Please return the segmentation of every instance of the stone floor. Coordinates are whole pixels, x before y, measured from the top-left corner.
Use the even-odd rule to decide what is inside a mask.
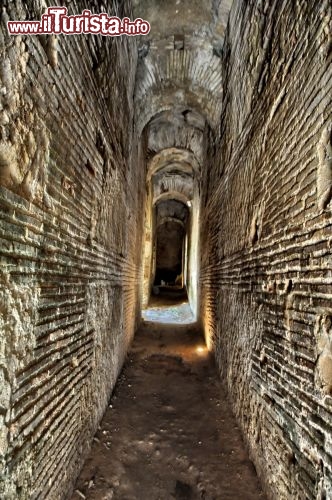
[[[78,480],[72,500],[85,498],[91,500],[167,500],[171,499],[240,500],[251,500],[264,499],[254,468],[247,455],[237,426],[231,412],[229,404],[220,384],[211,354],[207,350],[200,332],[192,321],[187,305],[182,302],[167,312],[161,307],[158,319],[158,304],[144,314],[145,320],[137,333],[133,344],[109,405],[94,440],[92,450]],[[176,325],[146,321],[150,318],[163,321],[167,318],[172,322],[176,317],[180,324]]]
[[[153,297],[148,309],[144,310],[142,315],[144,320],[150,322],[154,322],[166,324],[191,324],[195,322],[194,317],[186,297],[187,296],[181,295],[175,299],[166,294]]]

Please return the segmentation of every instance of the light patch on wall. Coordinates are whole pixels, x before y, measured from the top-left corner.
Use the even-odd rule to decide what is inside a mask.
[[[321,387],[323,393],[332,396],[332,310],[324,311],[324,312],[316,318],[315,333],[317,344],[317,355],[318,355],[316,367],[316,384]]]
[[[48,40],[47,43],[46,51],[49,63],[54,70],[58,64],[58,39],[55,35],[51,35]]]
[[[36,320],[40,290],[38,286],[33,286],[15,283],[8,273],[0,271],[0,283],[1,287],[0,296],[0,331],[5,333],[0,352],[0,363],[5,367],[8,359],[12,360],[7,368],[10,377],[13,376],[17,369],[22,368],[28,361],[29,356],[32,355],[35,344],[34,327]]]
[[[331,126],[324,128],[317,148],[318,150],[318,158],[319,160],[317,172],[317,202],[319,210],[324,210],[331,200],[332,194],[332,137]]]
[[[18,184],[19,180],[19,174],[17,168],[17,164],[16,151],[13,145],[7,142],[0,145],[0,185],[1,185],[7,188],[12,188]]]
[[[43,203],[47,208],[51,208],[52,206],[51,200],[46,190],[47,180],[47,172],[50,156],[50,135],[44,123],[40,121],[38,124],[37,132],[35,135],[35,139],[36,145],[34,154],[29,168],[24,177],[20,190],[21,194],[28,200],[37,201],[42,204]]]
[[[255,243],[257,243],[260,238],[261,233],[262,229],[262,224],[264,211],[264,207],[262,203],[260,203],[254,207],[254,209],[249,235],[249,240],[252,247]]]

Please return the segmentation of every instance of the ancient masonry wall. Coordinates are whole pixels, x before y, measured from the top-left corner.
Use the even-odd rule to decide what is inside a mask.
[[[220,142],[211,145],[207,168],[211,174],[203,194],[202,247],[202,316],[208,343],[214,350],[222,376],[226,379],[236,415],[241,425],[259,474],[263,479],[271,497],[281,499],[332,498],[332,200],[332,154],[331,145],[332,79],[331,2],[273,0],[244,2],[236,0],[233,6],[222,57],[224,89]]]
[[[7,0],[2,15],[0,37],[0,91],[1,95],[0,192],[0,497],[4,499],[62,499],[70,490],[88,450],[90,442],[106,406],[138,318],[139,305],[140,255],[142,229],[144,173],[131,158],[139,155],[137,142],[133,136],[133,92],[136,67],[136,37],[109,38],[100,36],[8,36],[5,23],[9,19],[39,19],[46,6],[45,2]],[[108,13],[131,17],[129,1],[108,1],[103,6]],[[69,7],[69,14],[80,14],[84,8],[91,8],[91,1],[72,1]]]

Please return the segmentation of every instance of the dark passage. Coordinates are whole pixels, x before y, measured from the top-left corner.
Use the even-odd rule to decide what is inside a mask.
[[[252,464],[249,460],[237,426],[230,410],[229,404],[218,379],[213,361],[196,326],[170,325],[145,322],[138,331],[108,409],[97,432],[90,455],[79,478],[72,500],[85,499],[150,500],[189,499],[232,499],[255,500],[264,498]]]
[[[169,286],[182,285],[183,269],[183,261],[186,257],[184,253],[184,243],[187,229],[188,209],[184,203],[171,199],[157,204],[156,209],[157,230],[156,231],[156,267],[154,283],[156,286],[165,285]]]

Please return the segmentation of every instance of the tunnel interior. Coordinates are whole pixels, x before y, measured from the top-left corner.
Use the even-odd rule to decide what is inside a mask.
[[[145,126],[143,132],[147,154],[147,191],[145,215],[144,279],[143,286],[143,307],[147,307],[152,293],[160,293],[161,282],[176,287],[180,285],[186,291],[191,309],[196,319],[198,316],[199,228],[198,220],[200,207],[201,158],[202,150],[203,133],[208,126],[199,112],[187,106],[177,106],[173,109],[156,113]],[[172,264],[173,269],[170,268],[170,261],[166,266],[165,249],[168,253],[170,259],[173,252],[177,255],[177,263]],[[168,238],[168,232],[173,225],[174,235]]]
[[[67,499],[73,493],[81,468],[99,439],[102,453],[111,453],[111,442],[97,432],[105,414],[131,360],[148,369],[132,377],[138,383],[155,370],[151,384],[163,383],[171,372],[169,387],[175,387],[177,373],[193,397],[203,391],[206,404],[218,422],[227,400],[244,443],[232,459],[232,444],[214,462],[224,468],[205,488],[199,465],[186,461],[180,447],[182,435],[166,447],[172,460],[165,463],[165,470],[181,469],[182,476],[170,478],[166,498],[204,498],[211,486],[211,497],[227,492],[244,485],[235,475],[227,482],[227,468],[233,459],[242,466],[250,457],[268,499],[314,500],[332,498],[332,269],[331,261],[332,195],[332,9],[330,1],[245,0],[107,0],[103,2],[63,1],[70,15],[103,10],[113,17],[147,20],[152,28],[146,36],[104,36],[85,33],[68,36],[59,33],[10,35],[7,21],[39,21],[52,0],[3,0],[0,23],[0,498],[7,500]],[[124,412],[117,421],[138,454],[126,449],[123,463],[112,456],[114,468],[135,468],[141,482],[147,475],[140,468],[158,434],[146,429],[145,439],[129,434],[136,424]],[[191,428],[178,415],[164,386],[150,394],[150,425],[154,411],[160,410],[161,423],[177,421],[184,432]],[[193,438],[196,459],[202,445],[213,454],[222,431],[234,437],[234,423],[206,434],[206,442]],[[202,406],[183,405],[187,392],[183,390],[181,402],[200,433],[208,413]],[[130,495],[123,484],[108,484],[108,499],[119,487],[125,500],[139,490],[134,480]],[[84,481],[80,498],[93,498],[93,475]],[[195,373],[201,384],[195,393]],[[144,490],[143,500],[152,496]],[[161,293],[173,293],[171,300]]]
[[[156,252],[156,268],[154,282],[154,286],[178,286],[182,287],[183,279],[185,252],[185,245],[186,231],[188,219],[188,207],[182,202],[170,199],[164,201],[160,201],[155,205],[156,215],[156,240],[155,244]]]
[[[156,254],[156,272],[155,274],[154,285],[160,286],[164,285],[169,286],[175,286],[182,283],[183,266],[182,258],[183,260],[184,229],[180,226],[178,222],[166,221],[158,227],[156,239],[157,243]]]

